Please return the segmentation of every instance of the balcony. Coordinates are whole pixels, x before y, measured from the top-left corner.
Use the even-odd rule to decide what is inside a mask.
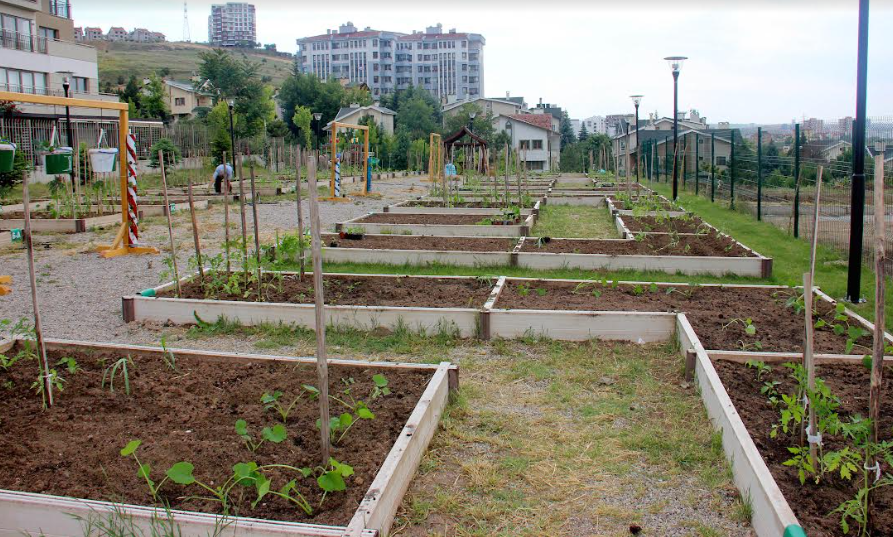
[[[62,18],[71,19],[72,17],[71,8],[71,4],[67,2],[63,1],[55,0],[49,0],[49,14]]]
[[[23,34],[9,30],[2,30],[2,34],[0,34],[0,46],[5,49],[17,50],[28,52],[35,52],[43,54],[47,54],[47,39],[39,36]]]

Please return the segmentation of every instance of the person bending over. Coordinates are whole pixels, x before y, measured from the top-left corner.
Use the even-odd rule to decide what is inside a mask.
[[[231,165],[227,163],[222,163],[216,168],[213,176],[215,192],[219,195],[222,191],[222,183],[225,178],[227,191],[227,192],[231,192],[231,182],[233,175],[233,169]]]

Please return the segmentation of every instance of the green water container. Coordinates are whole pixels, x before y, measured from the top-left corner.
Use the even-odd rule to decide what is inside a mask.
[[[14,167],[16,144],[12,143],[0,143],[0,172],[11,172]]]
[[[68,174],[72,172],[73,166],[73,150],[69,147],[60,147],[51,153],[47,153],[43,154],[45,170],[48,175],[64,174]]]

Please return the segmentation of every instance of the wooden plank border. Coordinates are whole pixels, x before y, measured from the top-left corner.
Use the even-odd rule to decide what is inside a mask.
[[[93,228],[107,227],[121,223],[121,213],[115,213],[113,214],[89,218],[67,219],[31,219],[32,231],[37,232],[83,233]],[[24,219],[0,219],[0,230],[9,230],[24,227]]]

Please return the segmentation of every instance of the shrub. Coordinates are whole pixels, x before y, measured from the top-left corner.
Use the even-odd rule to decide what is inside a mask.
[[[179,163],[182,159],[182,157],[179,149],[170,138],[161,138],[151,147],[150,154],[150,166],[154,168],[159,167],[158,155],[159,149],[165,153],[165,158],[167,163],[171,163],[170,157],[172,154],[173,164]]]
[[[5,197],[14,186],[22,182],[25,174],[32,169],[32,165],[27,158],[24,151],[17,148],[14,159],[14,166],[11,172],[0,173],[0,197]]]

